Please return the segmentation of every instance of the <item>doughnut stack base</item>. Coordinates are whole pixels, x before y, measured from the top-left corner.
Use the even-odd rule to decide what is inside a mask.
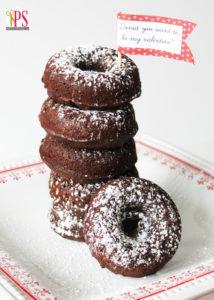
[[[42,140],[40,148],[40,155],[42,159],[51,170],[49,182],[50,195],[52,199],[52,205],[49,215],[51,227],[57,234],[65,238],[78,241],[84,241],[83,228],[83,220],[92,196],[100,187],[117,178],[133,176],[138,178],[138,173],[135,165],[137,158],[135,144],[133,139],[138,129],[133,108],[130,102],[141,94],[141,85],[137,67],[131,59],[123,54],[121,67],[118,65],[117,50],[102,47],[76,47],[60,51],[51,57],[47,63],[42,80],[48,92],[48,99],[43,103],[39,117],[41,125],[47,133],[46,137]]]
[[[88,209],[89,204],[92,196],[97,190],[112,180],[113,179],[98,182],[96,183],[75,183],[71,178],[69,179],[62,178],[62,177],[52,171],[50,175],[49,183],[50,195],[53,200],[52,208],[50,213],[50,217],[51,227],[54,231],[60,235],[65,238],[81,241],[84,241],[83,234],[83,222],[85,214]],[[132,176],[138,178],[138,172],[135,167],[118,177],[120,178]]]

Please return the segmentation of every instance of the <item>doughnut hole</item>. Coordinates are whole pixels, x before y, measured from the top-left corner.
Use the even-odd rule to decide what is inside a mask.
[[[90,61],[81,60],[83,61],[79,61],[75,63],[74,64],[75,67],[83,71],[90,71],[101,72],[105,72],[106,70],[106,69],[101,63],[97,62],[95,63],[89,60]]]
[[[122,230],[126,236],[130,237],[131,238],[136,239],[138,235],[139,231],[139,221],[140,223],[142,213],[141,213],[135,209],[131,210],[129,210],[125,211],[122,215],[122,222],[121,224]]]

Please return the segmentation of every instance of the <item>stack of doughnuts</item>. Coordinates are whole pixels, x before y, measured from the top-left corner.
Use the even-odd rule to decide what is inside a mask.
[[[114,179],[131,176],[138,177],[138,173],[135,164],[137,160],[135,145],[133,138],[138,129],[133,108],[130,102],[141,95],[141,86],[138,69],[134,63],[129,57],[122,55],[121,65],[118,64],[118,56],[117,51],[103,47],[75,47],[58,52],[50,58],[46,66],[42,80],[47,89],[48,99],[43,103],[39,117],[41,125],[48,135],[41,141],[40,152],[41,158],[51,170],[49,184],[50,194],[53,201],[50,216],[51,225],[53,230],[63,237],[75,240],[83,241],[83,220],[92,195],[101,187]]]
[[[137,159],[135,144],[133,138],[138,129],[133,108],[130,102],[141,94],[141,85],[137,68],[131,59],[122,54],[122,63],[118,66],[117,51],[102,47],[78,47],[60,51],[50,58],[46,66],[42,80],[47,88],[48,98],[44,103],[39,116],[41,124],[47,134],[40,145],[40,154],[42,159],[51,170],[49,182],[50,195],[52,199],[50,218],[52,228],[55,232],[63,237],[86,242],[92,254],[102,266],[117,274],[126,276],[139,277],[154,273],[165,265],[175,253],[178,247],[181,236],[181,219],[174,202],[167,193],[153,182],[138,177],[138,172],[135,166]]]

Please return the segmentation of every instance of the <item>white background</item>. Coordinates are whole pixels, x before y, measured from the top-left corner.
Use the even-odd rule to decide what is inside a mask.
[[[42,103],[46,98],[46,91],[41,82],[42,73],[49,57],[58,50],[71,45],[84,44],[95,44],[117,48],[116,35],[117,30],[116,17],[116,12],[165,16],[187,20],[194,22],[198,25],[188,38],[187,42],[195,57],[196,65],[162,58],[143,56],[132,56],[140,70],[143,91],[141,97],[133,102],[136,110],[136,115],[140,128],[139,133],[149,134],[206,159],[214,162],[214,124],[213,120],[214,108],[213,90],[214,86],[214,66],[213,62],[214,48],[213,30],[214,26],[213,11],[213,1],[191,0],[181,0],[177,1],[169,0],[123,0],[105,1],[97,0],[83,1],[79,0],[41,1],[20,0],[12,1],[1,1],[0,8],[0,111],[0,165],[27,159],[37,156],[40,141],[45,134],[40,127],[38,116]],[[29,9],[30,18],[30,31],[6,31],[6,10],[13,8]]]

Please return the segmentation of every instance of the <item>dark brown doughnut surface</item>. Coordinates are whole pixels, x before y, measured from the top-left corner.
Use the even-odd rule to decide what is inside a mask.
[[[51,213],[50,214],[50,218],[51,226],[54,231],[60,235],[65,238],[82,241],[84,240],[83,233],[83,220],[85,213],[87,210],[91,195],[95,193],[97,189],[98,189],[109,181],[103,181],[92,184],[84,184],[76,183],[75,185],[72,179],[65,179],[51,171],[49,183],[50,194],[53,200]],[[138,177],[138,173],[136,168],[134,167],[121,176],[129,176]]]
[[[181,221],[180,216],[174,203],[168,194],[156,184],[144,179],[130,177],[112,181],[99,189],[91,198],[88,210],[85,216],[83,230],[85,240],[89,247],[92,254],[99,262],[102,267],[105,267],[115,273],[127,276],[139,277],[154,273],[164,266],[175,253],[178,247],[181,236]]]
[[[58,103],[51,99],[47,99],[43,105],[39,116],[41,124],[48,134],[70,141],[70,145],[74,148],[101,149],[115,148],[123,145],[127,140],[135,135],[138,129],[135,119],[135,114],[132,105],[128,103],[118,108],[104,111],[90,110],[86,111],[75,107]]]
[[[67,178],[72,178],[74,182],[83,183],[95,183],[99,181],[106,180],[121,175],[134,166],[137,160],[135,144],[133,139],[131,139],[120,148],[100,150],[80,149],[73,149],[69,142],[61,140],[49,135],[48,134],[44,140],[43,138],[40,148],[40,155],[42,160],[48,165],[50,169],[57,173],[61,176]]]
[[[104,47],[95,47],[97,46],[83,47],[79,46],[62,50],[51,57],[47,63],[42,79],[50,97],[59,102],[64,103],[73,103],[77,106],[84,109],[89,109],[94,108],[98,109],[115,107],[139,97],[141,93],[141,86],[138,69],[134,62],[130,58],[123,54],[122,55],[122,63],[120,67],[118,64],[118,51]]]

